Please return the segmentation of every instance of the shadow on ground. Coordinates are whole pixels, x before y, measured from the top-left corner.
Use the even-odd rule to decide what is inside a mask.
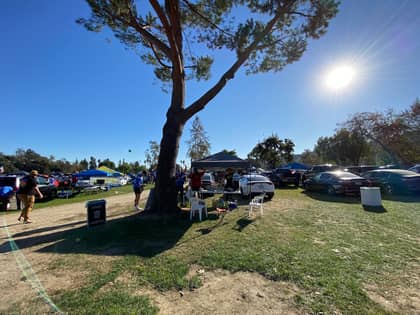
[[[173,247],[182,237],[191,226],[192,222],[183,215],[165,220],[158,219],[149,215],[138,214],[134,214],[130,216],[110,220],[105,224],[87,228],[87,224],[63,231],[53,231],[58,229],[83,222],[84,221],[52,227],[36,229],[15,234],[13,237],[18,238],[15,242],[19,248],[24,249],[45,244],[45,246],[38,249],[37,252],[54,253],[84,253],[96,255],[118,256],[130,254],[137,255],[144,257],[152,257]],[[12,251],[6,240],[0,247],[0,253]],[[51,233],[40,235],[37,233],[44,233],[49,231]]]
[[[363,209],[366,211],[376,213],[385,213],[388,211],[382,206],[371,206],[363,205]]]
[[[342,203],[359,204],[361,203],[360,198],[360,196],[333,195],[330,195],[326,193],[322,193],[309,191],[304,190],[302,193],[313,199],[320,200],[318,201],[333,202]]]

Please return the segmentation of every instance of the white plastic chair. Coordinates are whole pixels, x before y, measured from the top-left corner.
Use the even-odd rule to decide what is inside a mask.
[[[205,201],[200,199],[196,197],[191,197],[190,200],[190,204],[191,208],[190,213],[190,219],[191,221],[196,211],[197,212],[199,216],[199,220],[201,221],[202,219],[202,215],[203,211],[206,217],[208,216],[207,209],[205,202]]]
[[[263,194],[254,197],[249,204],[249,212],[248,216],[251,217],[253,209],[255,208],[260,210],[261,217],[263,214],[263,204],[265,195]]]

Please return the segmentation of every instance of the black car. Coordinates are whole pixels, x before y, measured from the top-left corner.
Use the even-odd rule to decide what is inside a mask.
[[[360,175],[369,171],[374,170],[379,168],[379,166],[371,165],[362,165],[358,166],[348,166],[344,168],[344,171],[353,173],[357,175]]]
[[[328,164],[323,164],[321,165],[315,165],[302,175],[302,185],[307,179],[311,178],[317,174],[322,173],[320,172],[335,171],[341,170],[341,167],[336,165]]]
[[[38,176],[37,179],[38,187],[40,191],[45,199],[52,199],[56,198],[57,194],[57,187],[52,184],[49,183],[48,179],[40,176]],[[36,195],[36,199],[38,199],[38,195]]]
[[[277,186],[282,186],[290,184],[297,186],[299,185],[301,177],[300,173],[294,170],[286,168],[278,168],[267,174],[271,181]]]
[[[413,166],[408,169],[408,170],[416,173],[420,173],[420,164],[417,164]]]
[[[411,171],[399,169],[379,169],[364,173],[363,177],[367,179],[371,186],[376,186],[380,187],[383,192],[388,194],[407,193],[420,193],[420,174]]]
[[[326,192],[331,195],[338,194],[360,194],[360,187],[368,186],[368,181],[362,177],[361,177],[349,172],[339,171],[332,171],[330,172],[323,172],[317,174],[311,178],[304,181],[303,186],[305,190],[312,191],[317,191]]]

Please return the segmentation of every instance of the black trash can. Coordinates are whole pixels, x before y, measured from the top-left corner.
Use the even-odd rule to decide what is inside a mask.
[[[92,226],[106,223],[106,200],[102,199],[97,199],[99,200],[93,200],[86,203],[87,212],[87,216],[88,226]]]

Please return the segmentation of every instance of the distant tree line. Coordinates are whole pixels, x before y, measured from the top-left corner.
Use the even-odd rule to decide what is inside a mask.
[[[382,165],[387,164],[395,164],[406,166],[420,162],[420,102],[418,98],[407,110],[397,113],[393,110],[387,110],[383,112],[370,112],[356,113],[346,121],[340,124],[333,135],[320,137],[312,150],[306,149],[296,160],[309,165],[324,163],[332,163],[340,165],[349,165],[372,164]],[[52,154],[48,157],[42,156],[31,149],[18,149],[14,155],[7,155],[0,152],[0,162],[6,173],[14,172],[20,170],[28,171],[35,169],[43,173],[59,172],[72,173],[87,169],[94,169],[103,165],[124,173],[136,173],[145,169],[155,169],[157,165],[161,146],[155,141],[149,141],[149,147],[145,152],[145,160],[142,166],[138,161],[129,163],[124,160],[119,160],[117,164],[108,158],[101,160],[91,156],[88,161],[86,158],[72,162],[63,159],[57,160]],[[295,144],[289,139],[280,139],[278,135],[273,134],[255,145],[248,155],[248,159],[256,166],[270,169],[295,160],[293,153]],[[187,156],[192,160],[203,158],[210,154],[210,142],[198,117],[195,118],[191,131],[191,138],[187,141],[188,147]],[[224,150],[225,152],[236,156],[236,150]]]
[[[26,171],[28,172],[35,169],[42,173],[48,174],[52,172],[69,173],[74,173],[88,169],[94,169],[101,166],[105,166],[123,173],[136,173],[145,169],[145,166],[136,161],[131,163],[126,162],[124,159],[116,164],[108,158],[101,160],[91,156],[88,161],[86,158],[72,162],[63,159],[57,160],[52,154],[48,157],[43,156],[30,149],[18,149],[14,155],[7,155],[0,152],[0,163],[4,168],[5,173],[12,173],[18,171]]]
[[[383,112],[370,112],[356,113],[346,121],[340,124],[334,135],[319,138],[313,150],[305,150],[300,156],[300,161],[307,164],[332,163],[344,165],[377,164],[375,165],[396,164],[402,166],[408,166],[420,162],[420,101],[418,98],[408,109],[398,113],[391,109]]]

